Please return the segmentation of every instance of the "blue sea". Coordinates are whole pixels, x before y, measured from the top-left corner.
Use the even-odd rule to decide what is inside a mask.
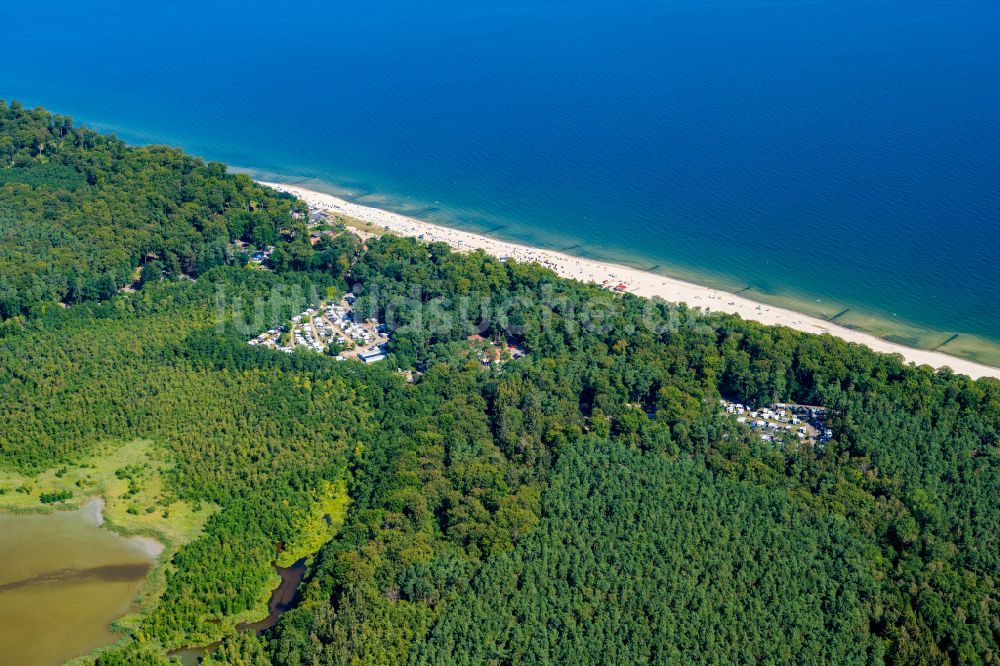
[[[331,2],[52,0],[6,4],[0,32],[0,97],[44,106],[135,143],[168,143],[205,157],[333,193],[471,230],[652,269],[828,316],[840,322],[931,348],[958,334],[943,350],[1000,364],[1000,3],[995,0],[483,0]]]

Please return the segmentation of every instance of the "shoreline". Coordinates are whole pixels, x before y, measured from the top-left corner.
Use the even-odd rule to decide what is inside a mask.
[[[166,549],[166,544],[157,538],[143,534],[131,534],[116,525],[107,523],[104,516],[106,501],[102,495],[97,495],[89,498],[78,510],[98,528],[104,528],[119,535],[131,546],[139,550],[150,559],[153,565],[157,565],[160,556]]]
[[[555,271],[561,277],[599,284],[625,284],[629,293],[648,298],[658,296],[669,302],[681,302],[693,307],[736,315],[768,325],[782,325],[802,332],[818,334],[827,333],[845,340],[865,345],[877,352],[899,354],[908,362],[939,368],[945,365],[958,374],[964,374],[976,379],[983,377],[1000,378],[1000,368],[991,366],[941,352],[920,349],[893,342],[813,316],[755,301],[733,293],[617,264],[569,255],[561,252],[531,247],[416,219],[388,211],[350,202],[341,198],[299,186],[265,181],[256,181],[262,185],[294,195],[310,204],[336,213],[340,213],[401,236],[422,237],[422,241],[442,241],[459,251],[481,250],[496,257],[510,257],[523,262],[536,262]]]

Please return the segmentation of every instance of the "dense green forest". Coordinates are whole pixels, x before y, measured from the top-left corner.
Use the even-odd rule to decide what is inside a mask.
[[[70,118],[0,102],[0,318],[23,314],[39,303],[54,302],[72,303],[110,298],[123,285],[164,275],[195,277],[216,266],[247,262],[244,249],[282,244],[277,260],[297,268],[310,268],[300,255],[309,248],[301,222],[304,206],[289,197],[255,185],[246,175],[227,175],[225,165],[193,158],[164,145],[133,149],[114,137],[74,126]],[[245,246],[230,244],[240,240]]]
[[[179,498],[212,512],[199,536],[173,553],[163,592],[123,643],[92,658],[101,665],[165,663],[168,649],[226,639],[205,661],[223,664],[575,663],[984,664],[1000,662],[1000,498],[1000,383],[915,366],[846,342],[622,295],[560,278],[541,267],[389,236],[362,244],[349,233],[310,247],[299,203],[168,148],[132,148],[45,112],[0,104],[0,465],[29,474],[77,459],[104,442],[148,438],[174,462],[154,514]],[[246,345],[246,339],[324,296],[352,289],[358,306],[392,330],[388,359],[370,366],[306,352],[287,354]],[[263,635],[233,632],[232,623],[266,594],[276,544],[295,541],[322,487],[345,480],[350,499],[343,526],[310,558],[299,604]],[[719,410],[721,396],[761,405],[778,400],[826,406],[834,438],[821,445],[773,446]],[[524,358],[485,365],[469,351],[471,333],[524,348]],[[241,251],[275,245],[268,271],[247,268]]]

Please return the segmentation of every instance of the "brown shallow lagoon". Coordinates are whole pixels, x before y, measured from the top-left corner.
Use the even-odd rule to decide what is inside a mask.
[[[95,499],[79,510],[45,514],[0,514],[0,662],[25,666],[50,666],[115,641],[118,637],[110,630],[110,624],[130,610],[158,553],[157,543],[142,539],[128,539],[101,527],[101,503]]]

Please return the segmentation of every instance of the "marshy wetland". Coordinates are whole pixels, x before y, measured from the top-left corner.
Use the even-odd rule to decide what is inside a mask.
[[[118,621],[127,624],[143,606],[144,597],[157,594],[163,583],[163,568],[155,565],[168,559],[175,548],[195,537],[215,508],[209,505],[194,508],[164,492],[162,474],[169,467],[147,440],[108,442],[76,461],[35,474],[0,470],[0,646],[3,663],[28,665],[57,664],[114,642],[120,637],[110,626]]]
[[[168,489],[165,477],[173,466],[164,459],[163,452],[146,439],[126,442],[105,442],[76,460],[36,473],[0,469],[0,646],[4,656],[0,662],[28,665],[58,664],[111,644],[133,631],[150,606],[164,592],[166,571],[177,548],[197,538],[217,506],[208,502],[190,503],[179,499]],[[207,640],[199,646],[173,652],[186,663],[194,663],[225,634],[234,631],[262,631],[274,625],[281,613],[294,606],[307,559],[341,526],[348,501],[346,484],[342,481],[323,483],[292,540],[278,545],[273,563],[273,576],[260,591],[260,605],[234,619],[228,625],[206,624]]]

